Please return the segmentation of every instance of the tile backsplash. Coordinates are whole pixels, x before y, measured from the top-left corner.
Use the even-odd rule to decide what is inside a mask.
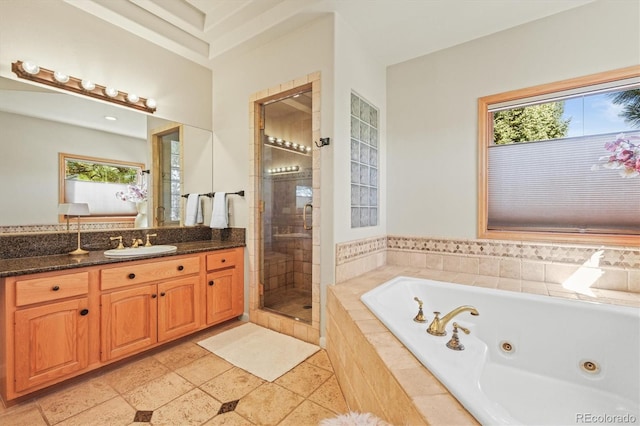
[[[561,284],[577,274],[592,273],[596,278],[593,284],[594,288],[640,293],[640,248],[616,247],[491,240],[470,240],[388,235],[338,244],[336,250],[336,282],[340,282],[385,264],[406,266],[530,281],[541,281]]]

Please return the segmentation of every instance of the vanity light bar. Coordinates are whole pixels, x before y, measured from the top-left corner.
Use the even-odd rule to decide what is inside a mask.
[[[270,146],[286,150],[300,154],[305,154],[307,155],[311,153],[312,147],[304,145],[265,134],[264,144]]]
[[[271,174],[280,174],[298,172],[301,168],[297,165],[293,165],[295,166],[290,166],[274,168],[267,169],[266,173]]]
[[[12,70],[18,77],[72,92],[135,109],[150,113],[156,112],[156,101],[151,98],[143,98],[133,93],[128,93],[122,92],[112,87],[98,85],[89,80],[85,79],[84,80],[55,71],[40,67],[30,62],[17,61],[12,63]]]

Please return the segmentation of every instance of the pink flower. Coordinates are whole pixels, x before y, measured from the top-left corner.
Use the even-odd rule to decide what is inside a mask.
[[[629,178],[639,176],[640,174],[640,144],[633,144],[631,140],[640,139],[637,135],[626,138],[624,134],[619,134],[614,142],[606,142],[603,147],[614,154],[602,157],[601,156],[600,161],[607,161],[601,166],[611,169],[618,169],[621,176]],[[594,165],[591,170],[596,170],[598,166]]]

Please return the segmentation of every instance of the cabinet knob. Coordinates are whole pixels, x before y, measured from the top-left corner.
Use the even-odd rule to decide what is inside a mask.
[[[82,316],[86,316],[89,312],[89,310],[87,309],[83,309],[80,311],[80,315]]]
[[[57,285],[56,285],[52,287],[52,290],[55,291],[59,291],[60,287]]]
[[[223,258],[221,261],[221,263],[225,263],[226,261],[227,260]]]
[[[129,279],[133,279],[135,278],[135,274],[134,273],[130,273],[128,276]]]
[[[214,286],[214,281],[212,280],[210,281],[209,281],[208,285],[210,286]]]
[[[153,298],[157,298],[157,294],[152,294],[151,297]]]
[[[160,295],[161,296],[163,297],[167,294],[165,292],[161,292]]]
[[[177,268],[178,271],[180,271],[184,270],[184,266],[183,265],[179,265]]]

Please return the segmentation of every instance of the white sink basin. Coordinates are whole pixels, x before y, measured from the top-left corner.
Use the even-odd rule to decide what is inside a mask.
[[[168,245],[154,245],[156,246],[131,248],[132,247],[121,249],[111,249],[104,252],[104,255],[107,257],[117,258],[128,257],[134,257],[152,255],[158,254],[175,252],[178,248],[176,246]]]

